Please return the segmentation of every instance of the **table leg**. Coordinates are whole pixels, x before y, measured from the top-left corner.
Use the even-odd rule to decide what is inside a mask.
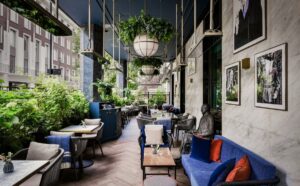
[[[174,168],[174,173],[175,179],[176,181],[176,164]]]
[[[145,169],[144,165],[143,168],[143,180],[146,178]]]
[[[169,171],[170,167],[168,167],[168,176],[170,176],[170,175]]]

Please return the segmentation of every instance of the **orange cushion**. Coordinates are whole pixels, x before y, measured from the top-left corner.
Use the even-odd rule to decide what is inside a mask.
[[[213,161],[218,162],[220,161],[220,157],[221,149],[223,141],[220,139],[216,140],[212,140],[210,150],[210,160]]]
[[[249,180],[251,172],[250,164],[247,156],[245,155],[237,162],[234,168],[228,175],[226,179],[226,182],[241,181]]]

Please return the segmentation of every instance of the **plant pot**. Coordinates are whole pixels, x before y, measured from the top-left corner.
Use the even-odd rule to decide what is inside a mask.
[[[157,39],[155,38],[150,38],[148,35],[144,34],[145,35],[140,35],[136,36],[134,40],[134,44],[133,45],[136,52],[139,56],[148,57],[152,56],[157,52],[159,44]]]
[[[153,74],[155,70],[154,66],[150,65],[143,65],[141,69],[142,69],[142,72],[146,75],[153,75]]]
[[[6,161],[3,168],[3,172],[6,173],[10,173],[14,171],[14,167],[12,162],[10,161]]]

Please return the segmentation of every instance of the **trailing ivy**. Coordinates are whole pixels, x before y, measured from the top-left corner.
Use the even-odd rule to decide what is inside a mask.
[[[163,65],[163,61],[161,59],[153,57],[144,58],[140,57],[142,58],[137,58],[133,59],[133,62],[132,60],[133,65],[137,67],[138,68],[139,68],[145,65],[151,65],[158,69]]]
[[[136,36],[142,34],[146,34],[150,36],[150,38],[155,38],[162,42],[169,42],[172,38],[174,35],[174,29],[172,25],[164,20],[159,18],[151,17],[150,15],[146,15],[143,10],[142,10],[139,16],[136,16],[130,17],[126,20],[119,23],[119,32],[121,40],[127,44],[132,44]]]

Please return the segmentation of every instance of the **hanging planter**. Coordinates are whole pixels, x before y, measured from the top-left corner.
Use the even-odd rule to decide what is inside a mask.
[[[152,65],[143,65],[141,69],[144,74],[147,75],[153,75],[154,71],[155,71],[155,67]]]
[[[140,75],[157,75],[159,74],[159,70],[158,70],[163,64],[162,60],[158,58],[150,57],[148,58],[135,58],[132,62],[137,68],[141,68]]]
[[[133,47],[134,45],[134,49],[139,56],[147,57],[148,56],[152,56],[157,52],[159,44],[158,45],[158,40],[155,38],[151,38],[147,35],[145,34],[143,35],[139,35],[135,37]]]
[[[119,24],[119,31],[120,39],[126,44],[134,44],[134,48],[137,54],[143,57],[149,57],[154,55],[157,51],[160,42],[169,42],[172,38],[174,34],[174,29],[172,25],[164,20],[146,15],[142,10],[139,16],[130,17],[128,20],[122,21]]]

